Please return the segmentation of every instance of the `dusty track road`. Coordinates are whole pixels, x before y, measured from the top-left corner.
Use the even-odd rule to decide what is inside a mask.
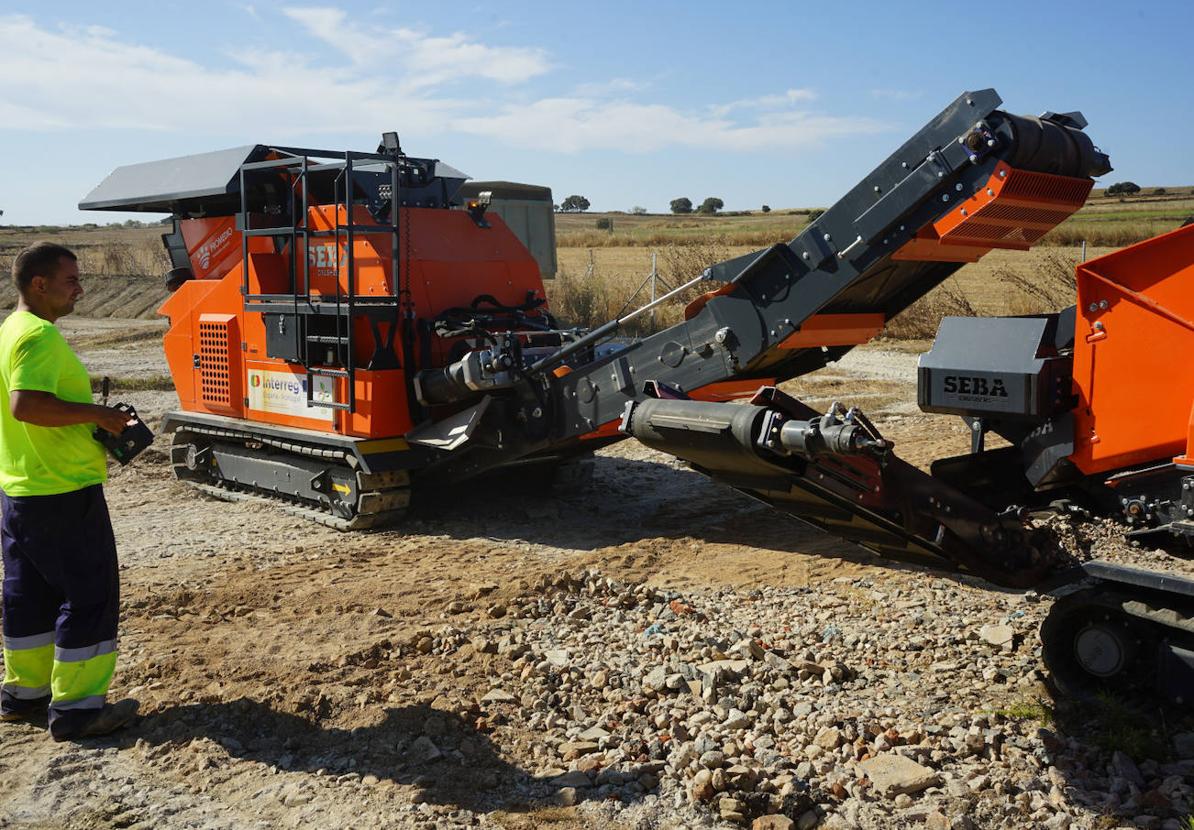
[[[173,481],[162,447],[113,475],[107,489],[123,563],[121,659],[113,694],[140,697],[144,718],[120,737],[83,746],[56,745],[34,725],[0,726],[0,828],[364,827],[696,827],[757,813],[758,793],[782,794],[802,827],[1171,827],[1189,808],[1194,770],[1181,723],[1103,740],[1044,715],[1035,629],[1049,602],[883,561],[756,505],[629,441],[600,453],[592,486],[561,498],[521,494],[510,480],[425,500],[399,529],[346,535],[255,505],[214,502]],[[966,447],[960,423],[915,412],[914,353],[870,348],[790,386],[815,406],[837,397],[863,405],[916,464]],[[155,338],[159,323],[77,319],[63,322],[93,373],[149,377],[166,373]],[[860,758],[898,753],[924,766],[932,779],[884,795],[861,773]],[[154,422],[174,403],[172,392],[116,393]],[[1104,554],[1185,569],[1186,563],[1101,540],[1094,544]],[[1014,637],[997,646],[981,633],[985,625],[1007,625]],[[742,643],[754,640],[785,660],[760,660]],[[1145,741],[1156,760],[1115,754]],[[724,670],[701,667],[723,657],[742,662]]]

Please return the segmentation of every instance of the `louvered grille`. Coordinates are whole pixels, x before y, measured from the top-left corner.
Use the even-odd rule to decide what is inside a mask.
[[[230,384],[229,357],[229,332],[227,323],[203,321],[199,323],[200,342],[200,360],[201,396],[203,401],[210,404],[228,407],[232,404]]]
[[[1000,195],[1012,199],[1025,199],[1037,202],[1057,202],[1080,206],[1085,200],[1093,183],[1086,179],[1073,178],[1016,170],[1004,187]]]
[[[1027,207],[1019,205],[995,203],[985,207],[978,213],[982,220],[989,221],[1003,221],[1009,223],[1031,223],[1046,224],[1051,227],[1061,223],[1070,216],[1073,211],[1068,209],[1061,210],[1033,207]]]

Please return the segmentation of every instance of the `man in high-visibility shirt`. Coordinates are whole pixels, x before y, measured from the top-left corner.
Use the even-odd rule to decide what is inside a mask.
[[[0,693],[0,721],[46,718],[54,740],[71,740],[107,734],[133,721],[137,701],[104,702],[115,669],[119,590],[116,545],[101,485],[107,478],[105,449],[91,436],[96,426],[118,435],[127,424],[127,416],[114,408],[93,404],[88,374],[53,323],[70,312],[83,293],[75,254],[61,246],[42,242],[20,251],[11,270],[20,298],[15,311],[0,326],[0,504],[2,508],[4,680]]]

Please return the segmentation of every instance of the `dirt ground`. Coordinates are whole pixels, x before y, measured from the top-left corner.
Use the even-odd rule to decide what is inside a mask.
[[[856,568],[865,557],[848,546],[781,518],[630,441],[600,454],[592,487],[574,498],[528,501],[498,492],[467,492],[418,506],[410,521],[398,529],[346,535],[259,505],[216,502],[173,480],[164,449],[152,448],[130,468],[113,468],[106,490],[122,560],[123,606],[120,665],[111,697],[134,696],[142,702],[142,722],[97,753],[54,744],[34,725],[0,729],[0,827],[121,827],[150,820],[156,810],[129,806],[108,788],[124,780],[162,806],[164,793],[187,791],[180,827],[211,804],[220,826],[287,825],[295,807],[256,796],[262,787],[282,777],[356,772],[380,780],[362,804],[359,785],[326,814],[327,826],[352,826],[352,814],[371,817],[359,826],[379,826],[387,821],[388,805],[422,789],[391,766],[359,761],[362,743],[385,745],[435,708],[467,720],[470,701],[485,693],[496,659],[486,654],[457,667],[419,655],[395,661],[381,658],[443,620],[454,603],[475,619],[544,577],[596,567],[626,580],[648,579],[659,584],[806,584]],[[161,323],[74,317],[60,323],[93,374],[153,377],[167,373],[157,341]],[[551,809],[523,817],[516,802],[491,815],[499,827],[549,821],[555,826],[587,826],[572,810]],[[119,392],[113,398],[131,402],[152,426],[177,402],[172,392]],[[480,769],[500,772],[517,765],[515,747],[489,745]],[[297,744],[324,760],[314,769],[294,768]],[[462,805],[475,807],[466,785],[458,796]]]
[[[923,583],[931,574],[890,564],[770,511],[629,440],[599,453],[591,487],[561,498],[520,496],[515,482],[468,488],[419,504],[401,528],[346,535],[259,505],[213,501],[172,480],[164,448],[154,447],[128,469],[113,469],[107,493],[122,559],[123,601],[119,666],[112,697],[133,696],[141,700],[143,718],[120,736],[85,747],[55,744],[35,725],[5,725],[0,734],[0,826],[5,828],[486,826],[507,828],[633,826],[635,822],[569,806],[545,806],[525,794],[547,765],[536,747],[535,729],[495,717],[477,702],[510,670],[510,657],[473,646],[471,638],[500,626],[505,605],[564,575],[595,569],[612,578],[682,589],[780,586],[817,588],[864,573],[882,590]],[[966,449],[967,435],[959,420],[921,415],[914,406],[915,351],[865,347],[835,366],[790,384],[791,391],[818,406],[839,397],[866,407],[914,464]],[[93,373],[136,378],[165,375],[157,322],[68,318],[62,325]],[[420,734],[444,734],[465,762],[452,773],[430,776],[405,757]],[[117,392],[113,397],[133,403],[152,425],[176,402],[171,391]],[[433,631],[437,643],[457,638],[450,657],[420,644]]]

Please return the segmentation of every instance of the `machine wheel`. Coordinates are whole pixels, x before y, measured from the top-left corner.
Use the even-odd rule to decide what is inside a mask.
[[[1155,686],[1155,663],[1156,645],[1146,624],[1124,613],[1122,609],[1124,598],[1101,589],[1079,591],[1058,600],[1042,624],[1041,633],[1044,661],[1058,690],[1069,697],[1086,700],[1101,693],[1128,694],[1140,690],[1149,695]]]

